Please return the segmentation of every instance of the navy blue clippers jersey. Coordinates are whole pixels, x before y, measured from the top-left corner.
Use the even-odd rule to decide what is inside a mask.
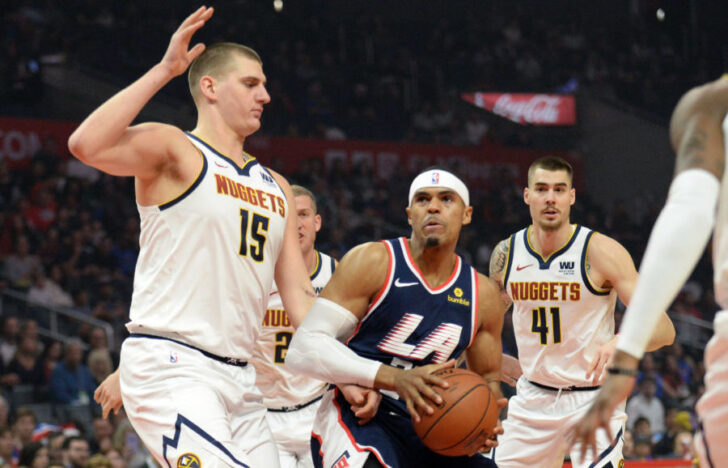
[[[374,299],[357,329],[346,344],[360,356],[403,368],[445,362],[449,359],[458,357],[473,341],[477,327],[477,272],[458,256],[452,275],[444,284],[434,289],[428,285],[411,256],[405,237],[383,241],[389,253],[389,267],[386,282]],[[406,412],[403,402],[400,407]]]

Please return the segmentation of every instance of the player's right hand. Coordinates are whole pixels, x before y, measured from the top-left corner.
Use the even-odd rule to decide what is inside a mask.
[[[377,412],[382,398],[380,392],[374,389],[367,388],[354,384],[347,384],[338,386],[347,401],[351,405],[351,409],[358,420],[358,425],[364,425],[373,419]]]
[[[450,360],[441,364],[432,364],[398,371],[394,378],[394,389],[405,403],[410,414],[414,422],[418,423],[420,420],[419,412],[423,412],[427,414],[433,414],[434,410],[427,401],[428,400],[437,405],[442,404],[442,399],[433,387],[447,388],[449,385],[445,380],[433,374],[440,370],[454,367],[456,361]]]
[[[199,43],[189,49],[191,38],[194,33],[201,28],[212,15],[214,10],[212,7],[207,7],[203,6],[186,18],[172,36],[166,52],[160,64],[167,69],[172,76],[177,76],[185,72],[193,60],[199,56],[205,49],[205,44]]]
[[[94,400],[102,406],[102,417],[106,420],[111,410],[117,415],[122,405],[122,401],[119,378],[119,370],[117,369],[104,380],[99,386],[94,393]]]

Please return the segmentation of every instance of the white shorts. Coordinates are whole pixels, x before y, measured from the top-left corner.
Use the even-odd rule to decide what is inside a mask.
[[[213,468],[225,466],[244,467],[278,467],[278,456],[272,436],[265,419],[266,410],[262,403],[262,398],[255,384],[255,371],[252,365],[243,367],[224,363],[203,355],[200,351],[166,339],[138,338],[133,336],[126,339],[121,350],[120,379],[123,403],[130,422],[150,452],[162,467],[195,468]]]
[[[311,452],[311,434],[315,417],[321,402],[321,398],[298,410],[286,412],[281,412],[269,410],[266,416],[269,426],[275,439],[279,454],[281,468],[314,468]]]
[[[706,390],[697,405],[697,410],[700,418],[701,430],[696,433],[695,440],[701,467],[711,468],[720,466],[728,460],[728,410],[728,310],[717,313],[714,323],[714,334],[709,342],[705,352],[705,364],[706,368],[705,381]]]
[[[498,468],[544,468],[561,467],[568,452],[574,426],[584,415],[589,408],[598,390],[582,391],[557,391],[542,389],[530,383],[525,377],[521,377],[517,384],[517,394],[509,399],[507,419],[503,422],[504,434],[498,437],[499,446],[493,451]],[[600,455],[594,467],[601,467],[610,463],[614,466],[619,466],[622,460],[623,432],[627,417],[623,405],[615,411],[611,421],[611,431],[617,442],[614,447],[609,447],[614,441],[608,439],[606,432],[601,430],[597,432],[597,448]],[[571,460],[574,467],[587,467],[594,463],[593,454],[588,454],[586,460],[579,460],[580,446],[574,446],[571,451]]]

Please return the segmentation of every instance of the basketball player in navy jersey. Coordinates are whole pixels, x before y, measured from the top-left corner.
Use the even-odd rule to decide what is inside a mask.
[[[255,370],[248,364],[263,318],[274,279],[293,326],[299,325],[315,297],[297,239],[294,196],[286,179],[262,166],[244,150],[245,139],[259,129],[264,106],[270,101],[260,57],[254,50],[238,44],[190,45],[192,35],[212,17],[213,8],[201,7],[183,21],[171,39],[163,59],[137,80],[94,110],[69,138],[69,150],[83,162],[109,174],[134,177],[136,200],[141,220],[140,250],[127,329],[132,333],[122,346],[119,377],[124,406],[132,425],[160,465],[213,468],[220,466],[278,466],[278,454],[265,418],[266,412],[255,384]],[[190,132],[158,122],[130,126],[147,102],[172,79],[189,69],[189,86],[198,112],[197,126]]]
[[[446,170],[429,169],[417,176],[411,184],[407,216],[412,229],[411,237],[364,244],[355,248],[346,255],[292,340],[285,363],[295,371],[335,384],[352,383],[381,390],[383,396],[376,416],[367,424],[358,424],[350,406],[337,389],[329,390],[324,396],[314,424],[312,439],[312,453],[316,466],[387,467],[495,467],[492,461],[476,453],[479,449],[497,445],[493,440],[478,440],[472,445],[474,456],[450,458],[438,455],[426,448],[415,434],[411,419],[418,421],[423,412],[432,413],[431,405],[442,403],[436,388],[448,385],[432,373],[451,365],[464,352],[470,369],[482,375],[496,394],[500,396],[501,331],[503,320],[503,308],[497,288],[488,278],[478,273],[455,253],[461,227],[470,223],[472,214],[467,186],[458,178]]]
[[[640,269],[641,275],[621,326],[617,349],[608,377],[589,410],[577,426],[575,443],[582,446],[581,455],[598,450],[595,444],[597,429],[609,430],[608,419],[613,410],[629,396],[639,373],[638,365],[646,346],[645,338],[657,322],[661,311],[671,303],[699,260],[712,233],[715,296],[722,310],[714,316],[714,334],[705,350],[706,390],[697,405],[701,428],[694,439],[701,468],[725,466],[728,461],[728,326],[728,191],[725,168],[728,161],[728,74],[720,79],[692,89],[683,96],[673,112],[670,127],[670,136],[677,155],[675,172],[666,203],[654,225]]]
[[[617,297],[629,304],[638,275],[628,251],[615,240],[569,221],[570,208],[575,201],[575,191],[572,184],[573,171],[569,163],[561,158],[545,157],[534,162],[528,170],[528,185],[524,190],[524,200],[529,207],[533,223],[497,245],[491,259],[490,276],[500,287],[504,301],[513,304],[513,324],[523,376],[517,382],[517,394],[510,399],[507,418],[503,423],[504,433],[495,452],[495,460],[501,468],[560,467],[569,448],[569,434],[596,394],[607,364],[615,349],[614,308]],[[622,408],[617,408],[611,416],[611,426],[616,439],[600,438],[597,457],[573,462],[578,467],[599,467],[618,466],[622,460],[620,431],[627,417]],[[672,343],[676,332],[666,312],[662,311],[659,326],[649,339],[649,348],[653,350]]]

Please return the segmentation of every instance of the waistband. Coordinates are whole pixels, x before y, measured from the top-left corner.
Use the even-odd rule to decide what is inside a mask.
[[[539,388],[551,391],[559,392],[560,391],[564,392],[565,391],[569,392],[572,391],[592,391],[597,390],[601,388],[601,386],[580,387],[576,386],[562,387],[561,388],[553,387],[538,383],[533,381],[526,380],[531,384]]]
[[[319,396],[305,403],[300,404],[293,406],[277,408],[275,409],[269,408],[268,411],[271,412],[285,413],[292,412],[302,409],[309,406],[314,403],[322,399],[322,395]]]
[[[237,358],[227,357],[222,357],[175,339],[154,335],[138,333],[132,333],[128,336],[131,338],[142,338],[162,340],[170,341],[180,345],[197,351],[207,357],[225,364],[241,367],[247,366],[248,362]]]

